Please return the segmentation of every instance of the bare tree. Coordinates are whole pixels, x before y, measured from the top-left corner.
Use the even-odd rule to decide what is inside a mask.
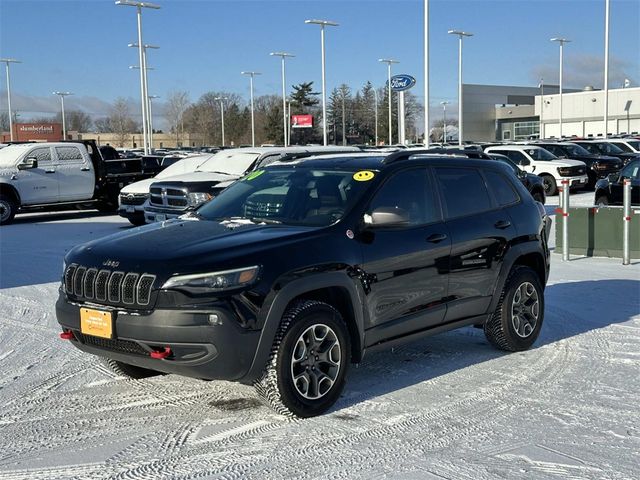
[[[165,116],[170,125],[170,129],[175,133],[177,144],[181,140],[181,136],[184,132],[184,115],[190,104],[188,93],[184,91],[173,91],[168,94],[165,110]]]
[[[9,124],[9,116],[7,112],[4,112],[0,113],[0,132],[8,132],[10,127]]]
[[[71,110],[65,112],[65,119],[67,127],[67,130],[71,131],[84,132],[88,132],[91,128],[93,124],[93,121],[90,115],[82,111],[78,110]],[[62,123],[62,117],[61,112],[56,114],[55,121]]]
[[[118,146],[123,147],[126,142],[130,139],[130,135],[135,131],[137,126],[131,115],[129,105],[126,99],[121,97],[116,99],[110,111],[109,124],[111,126],[112,132],[116,134]]]

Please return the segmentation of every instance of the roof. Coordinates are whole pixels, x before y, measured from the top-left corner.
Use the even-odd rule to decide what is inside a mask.
[[[533,144],[523,144],[521,145],[504,145],[492,146],[485,149],[484,151],[489,153],[498,150],[507,150],[516,151],[534,149],[544,149],[541,146]]]

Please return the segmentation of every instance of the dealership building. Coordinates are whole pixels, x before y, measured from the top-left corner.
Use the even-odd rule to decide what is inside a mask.
[[[545,138],[559,137],[559,101],[558,86],[544,85],[544,96],[540,87],[529,87],[464,84],[463,89],[463,121],[464,141],[524,140],[539,135]],[[604,136],[604,91],[587,87],[582,90],[565,89],[563,93],[563,115],[562,136],[594,137]],[[608,124],[607,134],[640,133],[640,88],[609,89]]]

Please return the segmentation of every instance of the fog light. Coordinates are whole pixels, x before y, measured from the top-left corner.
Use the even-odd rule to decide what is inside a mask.
[[[222,325],[222,321],[221,320],[217,314],[209,314],[208,320],[211,325]]]

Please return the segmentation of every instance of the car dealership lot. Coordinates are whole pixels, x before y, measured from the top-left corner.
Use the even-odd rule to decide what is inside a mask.
[[[367,357],[363,363],[349,372],[349,382],[338,404],[326,415],[303,421],[287,421],[259,403],[252,388],[225,382],[203,382],[171,375],[144,380],[125,380],[106,369],[94,358],[59,339],[54,307],[64,252],[78,243],[131,227],[123,218],[87,212],[22,215],[0,232],[0,465],[0,479],[47,478],[379,478],[633,478],[637,472],[637,453],[640,449],[640,414],[637,408],[640,354],[640,264],[623,267],[619,259],[577,259],[566,265],[554,254],[547,298],[545,325],[533,350],[507,355],[492,349],[479,329],[465,328]],[[572,205],[591,205],[593,192],[571,195]],[[558,197],[550,197],[547,205],[557,204]]]

